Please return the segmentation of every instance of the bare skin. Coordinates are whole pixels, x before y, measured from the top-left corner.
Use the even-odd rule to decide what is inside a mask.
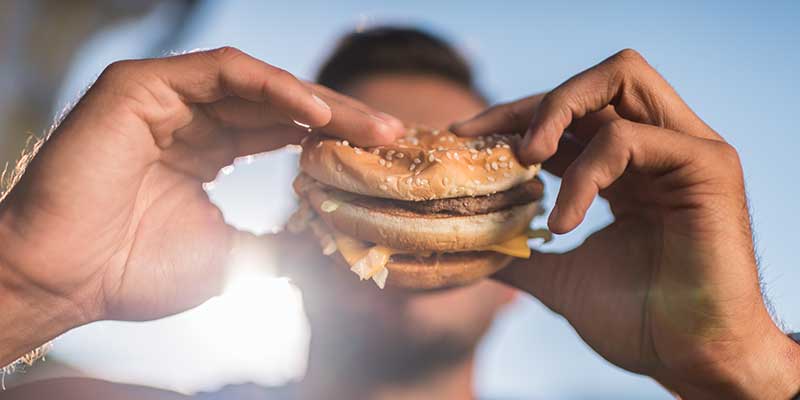
[[[160,59],[118,62],[109,67],[55,132],[28,169],[24,177],[0,206],[0,288],[0,302],[4,311],[0,319],[0,365],[4,365],[64,331],[88,322],[105,319],[140,320],[159,318],[197,305],[219,292],[225,265],[235,233],[204,193],[201,182],[212,180],[221,168],[241,156],[272,150],[300,140],[308,131],[292,122],[297,121],[365,146],[390,142],[404,129],[398,120],[330,90],[300,81],[292,75],[229,47],[216,50]]]
[[[590,346],[609,361],[628,370],[650,376],[685,398],[787,399],[800,392],[800,349],[772,321],[760,293],[741,166],[735,149],[694,114],[660,75],[635,51],[625,50],[572,78],[549,93],[493,107],[473,119],[452,127],[461,135],[477,135],[498,132],[526,132],[519,155],[527,163],[545,162],[546,169],[562,178],[562,186],[548,222],[551,230],[559,234],[573,230],[583,219],[588,206],[598,194],[608,200],[616,221],[587,239],[581,246],[564,254],[538,254],[501,272],[497,278],[532,294],[554,311],[564,316]]]
[[[591,201],[598,193],[609,200],[617,221],[568,254],[535,255],[527,265],[508,269],[497,278],[530,292],[566,318],[595,350],[618,366],[650,376],[686,398],[788,399],[800,389],[800,351],[770,320],[759,291],[740,163],[733,148],[691,112],[663,79],[635,52],[625,51],[558,87],[543,99],[537,96],[494,108],[453,128],[465,135],[529,129],[520,156],[527,162],[547,161],[547,168],[565,179],[550,221],[551,230],[562,234],[578,225]],[[77,106],[30,166],[28,173],[0,205],[0,305],[0,365],[72,327],[100,319],[151,319],[177,312],[200,303],[219,291],[224,265],[235,235],[200,187],[236,157],[274,149],[299,140],[305,133],[292,120],[316,127],[360,145],[386,144],[402,132],[401,123],[348,98],[300,81],[286,73],[231,48],[164,59],[124,62],[111,67]],[[560,140],[566,127],[572,132],[570,141]],[[322,98],[328,107],[313,99],[312,92]]]

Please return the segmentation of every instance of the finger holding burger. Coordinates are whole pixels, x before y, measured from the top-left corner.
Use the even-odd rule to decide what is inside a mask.
[[[608,200],[615,220],[574,249],[562,254],[535,253],[529,260],[517,260],[495,277],[530,293],[554,311],[564,316],[590,346],[609,361],[633,372],[649,375],[685,398],[788,398],[800,391],[800,348],[775,325],[764,303],[760,287],[751,233],[741,165],[735,149],[696,115],[661,76],[635,51],[625,50],[565,82],[550,92],[495,107],[452,128],[458,135],[473,136],[502,132],[525,132],[518,155],[526,163],[544,162],[544,169],[562,178],[560,191],[548,223],[554,233],[568,233],[581,222],[590,203],[598,194]]]

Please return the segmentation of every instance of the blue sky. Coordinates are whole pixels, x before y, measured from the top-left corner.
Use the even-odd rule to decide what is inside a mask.
[[[739,150],[744,166],[765,285],[781,319],[790,327],[800,330],[800,269],[795,256],[797,217],[794,153],[800,144],[794,122],[800,108],[800,85],[794,71],[799,71],[800,3],[789,1],[763,2],[684,1],[660,2],[622,1],[600,2],[467,2],[408,1],[388,3],[349,1],[262,2],[238,0],[206,2],[193,19],[189,30],[172,51],[232,45],[304,77],[310,78],[338,35],[360,24],[401,23],[423,26],[452,39],[475,63],[482,87],[495,101],[505,101],[550,88],[626,46],[639,50],[673,85],[695,111]],[[649,380],[620,371],[594,355],[563,321],[532,300],[523,300],[503,316],[480,353],[478,386],[482,393],[529,398],[670,398]],[[292,204],[288,195],[267,210],[263,203],[274,197],[274,190],[287,190],[294,166],[292,155],[282,154],[238,168],[234,174],[222,178],[211,196],[223,207],[230,222],[246,228],[263,231],[279,223]],[[148,43],[155,41],[166,23],[163,15],[155,14],[96,36],[83,49],[59,98],[62,105],[114,59],[150,56]],[[570,248],[611,218],[604,203],[595,203],[583,227],[559,239],[549,249],[555,251]],[[548,179],[547,202],[551,205],[558,182]]]

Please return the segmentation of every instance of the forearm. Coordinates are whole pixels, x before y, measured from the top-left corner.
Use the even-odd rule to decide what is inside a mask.
[[[753,346],[751,354],[739,360],[726,362],[721,361],[713,378],[702,381],[694,379],[690,382],[673,382],[669,387],[681,395],[682,400],[698,400],[724,398],[737,399],[764,399],[787,400],[800,393],[800,346],[775,327],[765,334],[763,339],[757,346]]]
[[[30,285],[16,273],[13,266],[14,260],[19,259],[17,252],[24,248],[10,227],[11,217],[0,203],[0,311],[0,369],[10,364],[22,356],[34,350],[74,326],[80,325],[80,313],[66,302],[53,295]]]

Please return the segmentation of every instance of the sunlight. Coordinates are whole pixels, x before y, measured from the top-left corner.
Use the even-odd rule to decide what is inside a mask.
[[[275,277],[263,268],[263,263],[248,262],[234,268],[223,294],[190,311],[160,320],[142,323],[116,322],[102,322],[89,325],[66,334],[56,342],[53,354],[58,360],[66,362],[91,376],[121,382],[145,384],[187,393],[212,390],[227,384],[252,382],[264,385],[277,385],[301,377],[305,370],[310,333],[303,309],[301,292],[287,279]]]

